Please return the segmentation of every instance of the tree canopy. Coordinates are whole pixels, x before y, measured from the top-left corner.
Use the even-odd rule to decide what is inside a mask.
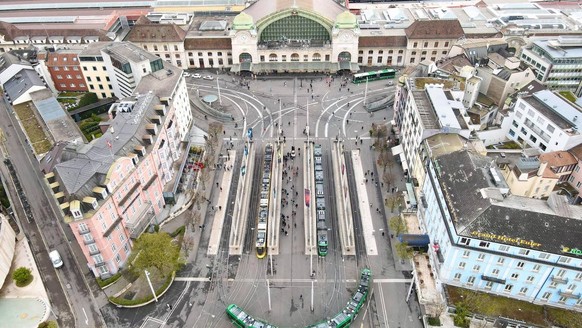
[[[168,234],[164,232],[158,232],[156,233],[144,233],[136,240],[130,261],[131,265],[130,270],[137,274],[142,274],[145,269],[150,270],[155,269],[162,277],[166,277],[175,271],[179,269],[182,263],[180,257],[180,246],[176,243],[172,242],[172,237]]]

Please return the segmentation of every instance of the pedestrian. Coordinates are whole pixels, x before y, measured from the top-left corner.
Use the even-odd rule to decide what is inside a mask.
[[[220,187],[220,191],[224,190],[222,189],[224,188]]]
[[[221,211],[221,209],[222,209],[220,205],[219,206],[219,211]]]
[[[216,182],[216,186],[219,187],[219,182]]]

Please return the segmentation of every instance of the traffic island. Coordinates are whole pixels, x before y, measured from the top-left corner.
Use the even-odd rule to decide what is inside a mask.
[[[172,284],[175,278],[175,272],[165,279],[155,274],[150,274],[151,283],[156,293],[156,298],[155,298],[149,285],[145,274],[141,276],[136,280],[128,285],[126,289],[121,291],[117,296],[109,297],[109,301],[118,307],[129,308],[135,308],[144,306],[153,302],[166,293]]]

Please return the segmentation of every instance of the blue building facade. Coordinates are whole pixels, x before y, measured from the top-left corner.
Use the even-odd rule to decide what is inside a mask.
[[[569,205],[559,195],[552,195],[547,201],[510,195],[502,178],[492,160],[470,149],[465,148],[450,153],[442,154],[436,157],[428,156],[425,161],[426,176],[421,185],[423,203],[419,208],[421,223],[433,242],[430,253],[439,285],[446,284],[518,299],[534,303],[582,311],[582,213],[579,207]]]

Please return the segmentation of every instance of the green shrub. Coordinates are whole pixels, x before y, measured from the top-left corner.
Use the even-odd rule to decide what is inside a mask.
[[[23,287],[31,283],[33,279],[32,273],[30,269],[25,267],[18,267],[14,272],[12,276],[18,287]]]
[[[129,300],[122,297],[110,297],[109,299],[112,303],[123,306],[130,306],[142,304],[150,301],[154,298],[153,295],[149,295],[145,297],[140,299],[135,299]],[[162,286],[156,290],[156,295],[159,296],[171,283],[173,279],[174,275],[173,273],[172,275],[168,276],[168,277]]]
[[[58,328],[58,325],[56,321],[46,321],[39,323],[38,328]]]
[[[173,239],[174,238],[177,236],[185,233],[185,226],[179,226],[181,227],[177,228],[174,232],[170,233],[170,235]]]
[[[465,304],[461,303],[457,303],[456,305],[456,309],[455,314],[453,318],[454,324],[455,326],[465,328],[469,328],[470,323],[470,319],[466,317],[469,315],[469,311],[467,309]]]
[[[428,317],[428,324],[432,326],[441,326],[440,318],[436,317]]]
[[[81,98],[79,102],[78,107],[83,107],[97,102],[98,100],[98,98],[96,94],[94,93],[85,93]]]
[[[122,275],[122,274],[123,273],[119,272],[109,278],[103,280],[99,278],[96,278],[98,285],[102,288],[111,284],[119,279]]]

